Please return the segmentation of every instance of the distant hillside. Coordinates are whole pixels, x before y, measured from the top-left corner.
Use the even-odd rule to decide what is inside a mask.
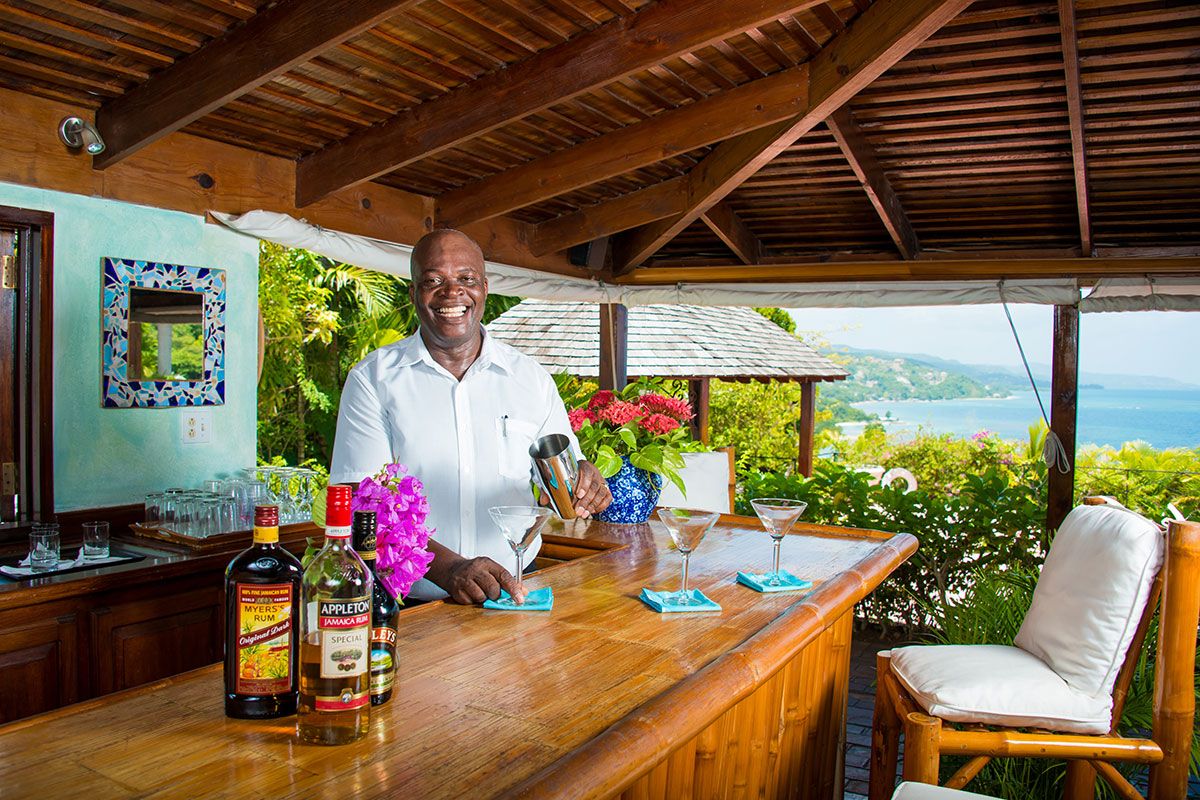
[[[1005,397],[1022,386],[1013,376],[998,372],[993,374],[947,360],[876,351],[868,351],[836,347],[829,355],[844,366],[852,375],[847,381],[823,385],[822,397],[849,402],[868,400],[901,400],[908,399],[937,400],[978,397]]]

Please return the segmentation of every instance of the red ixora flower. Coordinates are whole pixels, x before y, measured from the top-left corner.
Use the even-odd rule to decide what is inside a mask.
[[[594,422],[598,419],[593,411],[586,409],[575,409],[568,412],[568,418],[573,431],[577,432],[581,429],[584,422]]]
[[[594,394],[587,406],[588,410],[596,411],[606,406],[614,400],[615,396],[614,392],[607,390],[600,390]]]
[[[680,427],[681,425],[680,421],[670,416],[660,413],[654,413],[638,421],[639,425],[644,429],[656,435],[664,435]]]
[[[620,426],[632,421],[643,415],[643,411],[638,405],[620,400],[614,400],[609,404],[596,412],[598,418],[614,425]]]
[[[692,409],[686,401],[654,393],[642,394],[638,402],[649,412],[653,414],[665,414],[677,420],[683,421],[691,419],[693,415]]]

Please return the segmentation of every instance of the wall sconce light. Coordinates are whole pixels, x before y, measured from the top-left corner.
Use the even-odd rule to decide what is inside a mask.
[[[95,126],[79,117],[67,116],[60,123],[58,131],[60,139],[67,147],[74,149],[85,148],[87,153],[93,156],[101,154],[105,149],[105,143]]]

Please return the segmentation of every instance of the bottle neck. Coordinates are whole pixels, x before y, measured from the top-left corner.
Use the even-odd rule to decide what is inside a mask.
[[[373,576],[377,578],[377,560],[375,551],[356,551],[363,560],[366,566]]]
[[[348,525],[343,526],[327,526],[325,532],[326,542],[332,544],[337,543],[346,547],[350,546],[351,527]]]
[[[278,543],[279,539],[279,530],[277,526],[264,527],[256,526],[253,529],[253,543],[257,545],[273,545]]]

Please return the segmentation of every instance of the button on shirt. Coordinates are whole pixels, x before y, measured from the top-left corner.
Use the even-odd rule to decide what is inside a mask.
[[[487,512],[492,505],[532,505],[530,445],[539,437],[552,433],[566,433],[577,458],[582,455],[552,378],[538,362],[485,333],[480,355],[459,381],[433,359],[419,333],[370,353],[350,371],[341,397],[330,477],[330,483],[357,482],[380,471],[386,463],[400,462],[423,483],[430,509],[426,524],[438,542],[466,558],[488,556],[515,574],[516,557]],[[447,594],[429,581],[419,580],[409,595],[421,599],[442,598]],[[540,537],[526,550],[527,565],[540,548]]]

